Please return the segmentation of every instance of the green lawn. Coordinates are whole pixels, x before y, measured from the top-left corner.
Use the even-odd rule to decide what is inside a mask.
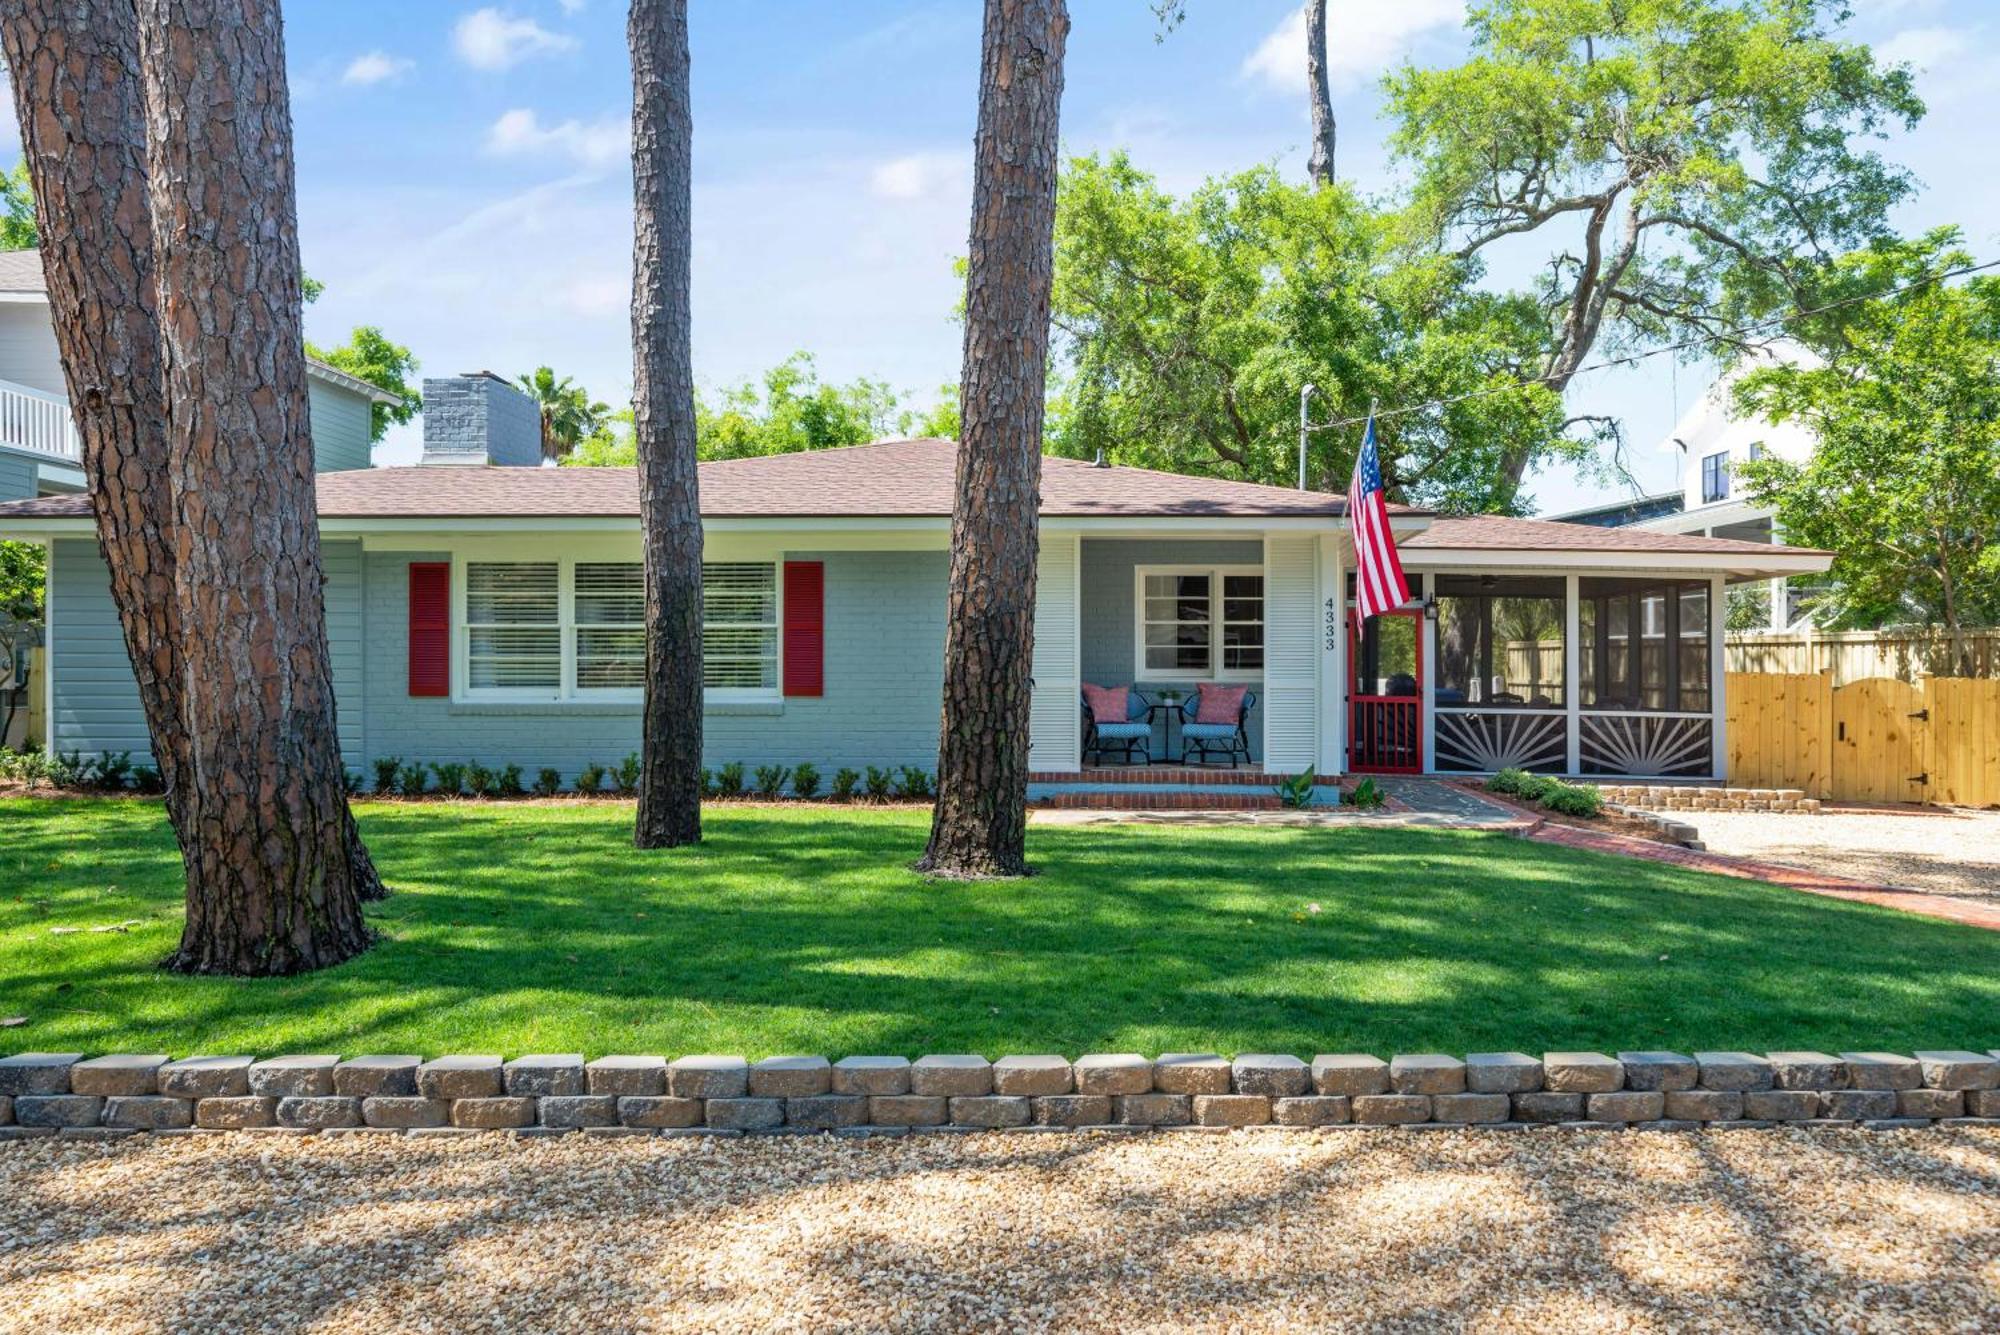
[[[369,912],[382,939],[365,957],[317,975],[275,982],[182,978],[155,969],[180,930],[178,860],[158,805],[136,801],[0,800],[0,1014],[29,1022],[0,1032],[0,1051],[472,1051],[921,1053],[927,1051],[1389,1051],[1595,1048],[2000,1046],[2000,934],[1649,864],[1523,843],[1502,835],[1381,829],[1035,828],[1030,851],[1043,874],[1025,883],[933,884],[906,869],[924,844],[926,812],[711,806],[702,848],[642,855],[629,848],[627,805],[362,805],[361,824],[395,895]],[[56,933],[138,919],[128,931]]]

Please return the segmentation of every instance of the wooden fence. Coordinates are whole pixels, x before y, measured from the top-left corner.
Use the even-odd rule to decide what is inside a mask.
[[[1956,654],[1947,636],[1924,630],[1892,630],[1824,632],[1729,632],[1725,642],[1726,670],[1740,673],[1779,674],[1831,673],[1835,687],[1871,678],[1893,678],[1915,684],[1932,675],[2000,679],[2000,628],[1981,628],[1964,632]]]
[[[2000,805],[2000,680],[1933,677],[1914,684],[1891,678],[1872,678],[1837,685],[1830,671],[1804,674],[1730,673],[1727,679],[1729,781],[1738,786],[1799,788],[1816,797],[1847,801],[1920,802],[1972,806]]]

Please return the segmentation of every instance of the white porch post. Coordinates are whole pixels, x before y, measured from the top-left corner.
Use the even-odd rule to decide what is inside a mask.
[[[1325,777],[1345,773],[1345,719],[1346,645],[1344,606],[1344,579],[1339,535],[1331,532],[1319,537],[1320,650],[1319,655],[1319,732],[1317,773]]]
[[[1320,559],[1316,538],[1309,534],[1267,530],[1264,535],[1265,649],[1262,691],[1263,741],[1262,763],[1270,773],[1298,773],[1316,765],[1320,744],[1320,660],[1323,655],[1319,603]]]
[[[1726,652],[1725,637],[1726,615],[1725,606],[1726,588],[1724,576],[1711,576],[1709,606],[1709,645],[1711,661],[1712,755],[1712,775],[1719,781],[1726,781],[1728,773],[1728,759],[1726,725]]]
[[[58,754],[56,697],[54,591],[56,538],[50,537],[44,543],[44,581],[42,642],[35,661],[41,675],[44,698],[44,715],[42,726],[45,734],[43,748],[45,758],[53,763]]]
[[[1032,673],[1035,682],[1031,700],[1029,763],[1031,770],[1065,772],[1081,769],[1080,666],[1080,536],[1073,533],[1043,533],[1038,556]]]
[[[1427,610],[1420,616],[1418,633],[1421,645],[1420,698],[1420,729],[1421,769],[1426,773],[1435,772],[1435,680],[1439,666],[1437,623]],[[1436,572],[1423,572],[1426,599],[1434,604]]]
[[[1580,604],[1580,577],[1572,573],[1565,575],[1564,692],[1566,719],[1566,741],[1565,772],[1574,776],[1580,772],[1580,744],[1582,677],[1582,660]]]

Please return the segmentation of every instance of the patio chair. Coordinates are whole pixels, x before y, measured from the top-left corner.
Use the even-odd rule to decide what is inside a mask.
[[[1231,767],[1251,761],[1247,732],[1247,717],[1257,698],[1253,691],[1240,688],[1224,688],[1232,691],[1242,689],[1233,722],[1200,722],[1202,694],[1218,689],[1204,685],[1182,702],[1181,763],[1207,764],[1211,755],[1218,755],[1227,759]]]
[[[1084,724],[1083,757],[1087,762],[1094,752],[1101,763],[1109,752],[1121,753],[1124,764],[1135,764],[1135,753],[1143,756],[1146,764],[1151,764],[1150,746],[1153,730],[1150,701],[1136,688],[1126,688],[1126,717],[1122,719],[1102,719],[1093,707],[1091,692],[1108,695],[1106,688],[1086,687],[1080,693]]]

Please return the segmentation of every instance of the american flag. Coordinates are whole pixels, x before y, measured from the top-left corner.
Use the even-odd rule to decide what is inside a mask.
[[[1357,565],[1357,609],[1362,620],[1402,606],[1409,598],[1409,591],[1391,533],[1372,416],[1368,419],[1347,497],[1347,506]]]

